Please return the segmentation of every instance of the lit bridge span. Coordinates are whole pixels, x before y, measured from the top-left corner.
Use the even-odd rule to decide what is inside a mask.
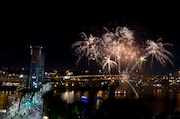
[[[67,76],[61,76],[47,77],[44,78],[44,81],[54,81],[69,80],[73,80],[84,79],[97,80],[101,79],[102,80],[110,80],[115,79],[120,75],[74,75],[70,76],[66,75]],[[139,79],[143,77],[142,75],[133,75],[133,77],[132,75],[133,79]]]
[[[66,75],[64,76],[50,77],[47,78],[46,76],[45,79],[51,78],[54,79],[58,79],[56,80],[61,79],[70,79],[83,78],[110,78],[119,76],[117,75],[74,75],[70,76]]]

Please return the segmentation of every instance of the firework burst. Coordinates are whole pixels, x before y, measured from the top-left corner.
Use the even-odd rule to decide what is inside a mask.
[[[113,32],[109,30],[105,27],[103,28],[107,31],[100,37],[95,37],[91,34],[88,38],[85,33],[80,33],[82,34],[84,39],[80,41],[78,41],[72,44],[72,48],[75,48],[75,55],[78,56],[77,64],[82,58],[83,57],[87,57],[88,61],[93,60],[97,61],[97,62],[101,67],[102,65],[102,70],[107,70],[109,74],[110,72],[111,74],[111,69],[113,68],[117,69],[117,73],[119,74],[119,79],[125,81],[126,81],[130,84],[128,80],[130,79],[130,74],[134,71],[136,67],[141,68],[141,66],[150,56],[151,62],[151,67],[153,64],[153,60],[155,59],[161,64],[164,66],[168,64],[165,62],[170,62],[173,66],[173,62],[170,60],[169,56],[173,57],[173,55],[167,50],[165,48],[166,45],[172,46],[172,44],[168,43],[162,43],[162,39],[160,37],[156,42],[152,40],[148,40],[144,43],[146,43],[145,48],[142,47],[136,43],[133,31],[126,27],[122,27],[118,26],[115,30],[114,32]],[[133,90],[135,89],[131,86]]]

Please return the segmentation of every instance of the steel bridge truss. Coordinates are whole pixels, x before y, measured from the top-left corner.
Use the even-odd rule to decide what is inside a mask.
[[[31,61],[30,72],[28,83],[28,89],[34,90],[38,90],[40,87],[41,89],[41,87],[44,82],[44,62],[45,56],[43,52],[42,54],[42,47],[40,46],[30,46],[31,51],[30,53],[31,57]]]

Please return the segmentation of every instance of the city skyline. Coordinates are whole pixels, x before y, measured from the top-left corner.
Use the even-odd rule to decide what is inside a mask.
[[[171,64],[164,68],[162,67],[155,67],[157,70],[154,72],[169,72],[176,73],[180,68],[180,54],[178,51],[180,50],[179,45],[180,45],[179,28],[178,8],[174,7],[167,10],[167,6],[157,5],[153,4],[155,7],[147,6],[143,6],[138,11],[136,8],[137,6],[130,8],[135,10],[126,9],[125,10],[126,6],[121,7],[117,5],[113,4],[112,5],[116,5],[111,9],[106,9],[111,5],[109,4],[95,5],[97,4],[90,4],[86,7],[84,3],[83,5],[69,6],[69,11],[62,9],[62,6],[55,5],[49,6],[48,10],[48,5],[44,6],[32,5],[34,7],[28,6],[19,6],[21,5],[13,6],[6,6],[10,11],[2,14],[3,23],[1,21],[1,38],[3,42],[0,45],[1,51],[0,66],[9,67],[14,67],[18,68],[25,67],[27,70],[30,66],[30,45],[39,45],[43,47],[42,51],[45,53],[45,69],[48,70],[56,69],[61,70],[77,70],[81,68],[85,70],[88,67],[83,67],[81,63],[80,67],[75,65],[77,58],[73,54],[74,51],[70,48],[73,43],[79,40],[79,33],[84,32],[88,34],[92,34],[99,37],[103,31],[103,27],[113,30],[118,26],[126,26],[133,30],[136,34],[139,41],[140,42],[144,40],[151,39],[155,40],[161,37],[164,42],[168,42],[174,45],[169,49],[175,57],[171,59],[176,67],[172,67]]]

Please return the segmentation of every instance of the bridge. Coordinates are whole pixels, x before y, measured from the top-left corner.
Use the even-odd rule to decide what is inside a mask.
[[[48,81],[48,79],[52,81],[57,81],[66,80],[70,80],[85,79],[105,79],[115,77],[117,77],[117,75],[74,75],[68,76],[70,75],[65,75],[63,76],[50,77],[46,77],[45,76],[44,81]]]
[[[43,52],[41,51],[43,47],[39,46],[30,46],[31,51],[30,53],[31,57],[31,61],[30,72],[29,76],[24,78],[8,78],[10,77],[4,78],[0,78],[0,82],[4,82],[1,84],[15,84],[18,86],[17,90],[20,91],[24,91],[23,96],[19,99],[15,99],[15,100],[12,105],[8,108],[6,113],[2,114],[0,118],[7,119],[24,119],[24,118],[28,119],[32,119],[34,117],[38,117],[35,119],[42,119],[43,113],[43,102],[41,98],[43,98],[41,96],[49,90],[51,89],[52,83],[52,82],[61,81],[80,81],[84,80],[88,81],[99,80],[110,80],[116,79],[117,75],[80,75],[74,76],[76,75],[57,76],[52,78],[53,77],[46,77],[44,73],[44,62],[45,56]]]
[[[3,119],[25,119],[23,118],[32,119],[33,117],[37,117],[37,119],[42,119],[42,107],[43,103],[41,97],[44,92],[45,94],[45,91],[49,90],[47,84],[50,84],[48,83],[44,84],[44,62],[45,56],[43,52],[42,51],[42,47],[40,46],[30,46],[31,64],[30,68],[30,72],[29,76],[27,80],[17,79],[17,80],[19,84],[21,80],[21,83],[27,82],[27,84],[22,87],[19,87],[21,89],[25,87],[26,89],[23,95],[20,99],[15,100],[11,106],[10,106],[5,114],[1,115]],[[15,80],[9,79],[6,83],[2,78],[1,80],[3,81],[2,86],[2,88],[4,83],[4,86],[8,86],[7,84],[16,84],[17,86],[17,82],[13,81]],[[27,117],[22,117],[25,115]],[[20,85],[22,86],[22,84]]]

